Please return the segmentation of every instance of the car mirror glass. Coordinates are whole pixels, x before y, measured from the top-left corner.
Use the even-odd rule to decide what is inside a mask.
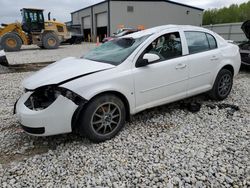
[[[137,61],[136,66],[137,68],[147,66],[149,64],[148,60],[144,59],[141,59]]]

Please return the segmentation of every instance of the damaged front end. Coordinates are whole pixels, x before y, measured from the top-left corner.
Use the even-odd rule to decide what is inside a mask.
[[[86,100],[77,94],[67,89],[53,85],[49,85],[51,86],[45,86],[38,88],[33,92],[25,103],[24,103],[26,107],[30,108],[29,109],[37,111],[46,109],[48,107],[61,95],[61,96],[65,97],[73,102],[78,106],[83,104],[87,101]],[[27,90],[25,91],[30,91],[28,90]]]
[[[47,136],[61,134],[65,133],[69,133],[73,131],[73,126],[72,122],[74,122],[75,115],[79,108],[82,108],[87,101],[83,98],[77,94],[67,89],[60,87],[56,85],[49,85],[40,87],[34,90],[25,90],[25,92],[17,102],[14,108],[14,112],[17,116],[18,120],[22,126],[23,129],[29,134],[39,136]]]

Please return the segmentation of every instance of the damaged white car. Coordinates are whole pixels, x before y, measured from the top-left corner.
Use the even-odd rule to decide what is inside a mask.
[[[26,91],[17,102],[15,106],[15,111],[24,130],[31,135],[44,136],[73,132],[77,132],[95,142],[101,142],[112,138],[120,131],[129,117],[143,110],[193,96],[205,92],[209,92],[211,97],[218,100],[223,100],[229,95],[233,84],[233,77],[238,74],[241,62],[238,46],[228,43],[218,35],[206,29],[190,26],[166,25],[142,31],[105,43],[88,53],[85,57],[78,59],[70,57],[55,63],[39,71],[25,80],[22,84]]]

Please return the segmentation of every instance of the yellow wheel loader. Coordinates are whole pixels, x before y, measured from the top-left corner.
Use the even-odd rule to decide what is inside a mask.
[[[0,44],[4,50],[9,52],[14,51],[19,51],[22,45],[29,45],[33,44],[37,45],[41,48],[48,49],[57,49],[61,42],[71,38],[71,36],[67,29],[66,25],[63,23],[55,21],[55,19],[51,20],[50,17],[50,12],[48,15],[48,21],[44,20],[43,9],[36,9],[24,8],[21,10],[22,16],[22,23],[1,24],[3,25],[0,28]]]

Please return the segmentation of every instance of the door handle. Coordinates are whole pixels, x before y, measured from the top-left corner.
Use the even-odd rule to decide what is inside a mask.
[[[183,69],[187,67],[187,65],[185,64],[178,64],[176,67],[176,69]]]

